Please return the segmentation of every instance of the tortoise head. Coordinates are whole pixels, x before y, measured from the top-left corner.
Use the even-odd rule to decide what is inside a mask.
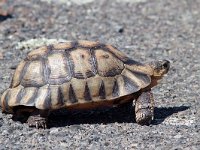
[[[164,74],[166,74],[169,70],[170,66],[170,62],[167,60],[157,60],[159,61],[154,61],[149,63],[149,65],[152,69],[153,73],[152,71],[152,76],[156,78],[162,78]]]

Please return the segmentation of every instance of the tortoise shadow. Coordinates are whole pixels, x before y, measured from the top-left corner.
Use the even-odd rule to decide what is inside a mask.
[[[156,107],[154,111],[154,119],[152,123],[153,125],[157,125],[162,123],[166,118],[174,114],[174,113],[178,113],[179,112],[184,111],[190,108],[190,106],[177,106],[173,107],[164,107],[158,108]]]
[[[136,123],[135,119],[135,115],[134,108],[133,106],[129,104],[125,104],[119,107],[111,108],[98,109],[83,111],[73,111],[59,110],[52,113],[49,117],[48,125],[50,128],[53,127],[62,127],[71,125],[84,124],[106,124],[118,122],[119,123]],[[169,107],[167,108],[163,107],[159,108],[155,107],[154,117],[155,115],[154,120],[151,125],[157,125],[162,123],[167,117],[173,115],[171,114],[177,113],[181,111],[184,111],[190,108],[189,106],[177,106],[175,107]]]
[[[6,20],[7,19],[12,18],[12,16],[10,15],[4,16],[0,15],[0,22],[2,22]]]

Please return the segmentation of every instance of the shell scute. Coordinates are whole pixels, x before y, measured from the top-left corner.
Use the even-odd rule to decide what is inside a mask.
[[[43,63],[41,62],[43,61],[39,61],[38,60],[34,61],[28,61],[24,67],[23,69],[21,81],[21,85],[25,87],[32,87],[30,86],[37,87],[42,86],[46,84],[46,82],[44,74],[44,67],[45,67]]]
[[[69,67],[69,65],[68,58],[62,53],[53,53],[49,55],[48,55],[47,59],[46,66],[48,69],[48,78],[49,78],[48,80],[50,84],[56,84],[63,83],[70,80],[72,77]]]
[[[115,76],[121,73],[124,68],[124,65],[122,61],[118,59],[108,52],[105,51],[101,49],[99,49],[95,51],[95,53],[97,61],[98,74],[101,76],[110,77]]]
[[[71,51],[70,55],[72,60],[71,61],[73,62],[74,66],[73,70],[74,74],[74,77],[80,79],[85,79],[89,77],[95,76],[96,69],[92,60],[90,52],[86,49],[77,49],[73,51]]]

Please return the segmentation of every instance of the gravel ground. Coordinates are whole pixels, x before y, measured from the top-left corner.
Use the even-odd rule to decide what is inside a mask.
[[[200,15],[200,1],[196,0],[162,0],[102,0],[100,1],[88,0],[83,1],[75,0],[66,1],[62,0],[53,1],[41,0],[31,0],[27,1],[17,0],[10,0],[9,4],[13,6],[13,11],[11,16],[0,18],[0,94],[9,86],[14,69],[13,69],[32,47],[40,45],[41,38],[45,42],[49,39],[56,39],[75,40],[79,39],[96,40],[114,45],[136,60],[141,61],[149,61],[162,58],[171,60],[172,66],[168,74],[157,87],[153,88],[154,96],[156,100],[155,119],[152,125],[148,126],[141,126],[136,124],[133,115],[133,108],[127,105],[117,108],[79,112],[67,112],[63,110],[55,113],[50,116],[50,122],[51,128],[46,130],[29,128],[26,124],[22,124],[12,120],[10,115],[0,113],[0,149],[106,149],[172,149],[176,150],[187,149],[200,149],[200,105],[199,96],[200,90],[199,86],[200,80]]]

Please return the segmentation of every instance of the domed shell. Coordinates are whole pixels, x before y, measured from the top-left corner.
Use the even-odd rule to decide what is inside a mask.
[[[144,65],[129,58],[120,51],[110,45],[102,44],[98,42],[84,41],[79,41],[77,42],[72,42],[60,43],[39,48],[30,52],[26,58],[19,64],[14,74],[10,88],[3,93],[1,100],[1,104],[4,111],[11,112],[13,107],[21,105],[26,106],[33,106],[39,109],[58,109],[63,107],[87,105],[97,103],[104,103],[135,93],[148,86],[151,82],[150,75],[138,68],[144,67]]]

